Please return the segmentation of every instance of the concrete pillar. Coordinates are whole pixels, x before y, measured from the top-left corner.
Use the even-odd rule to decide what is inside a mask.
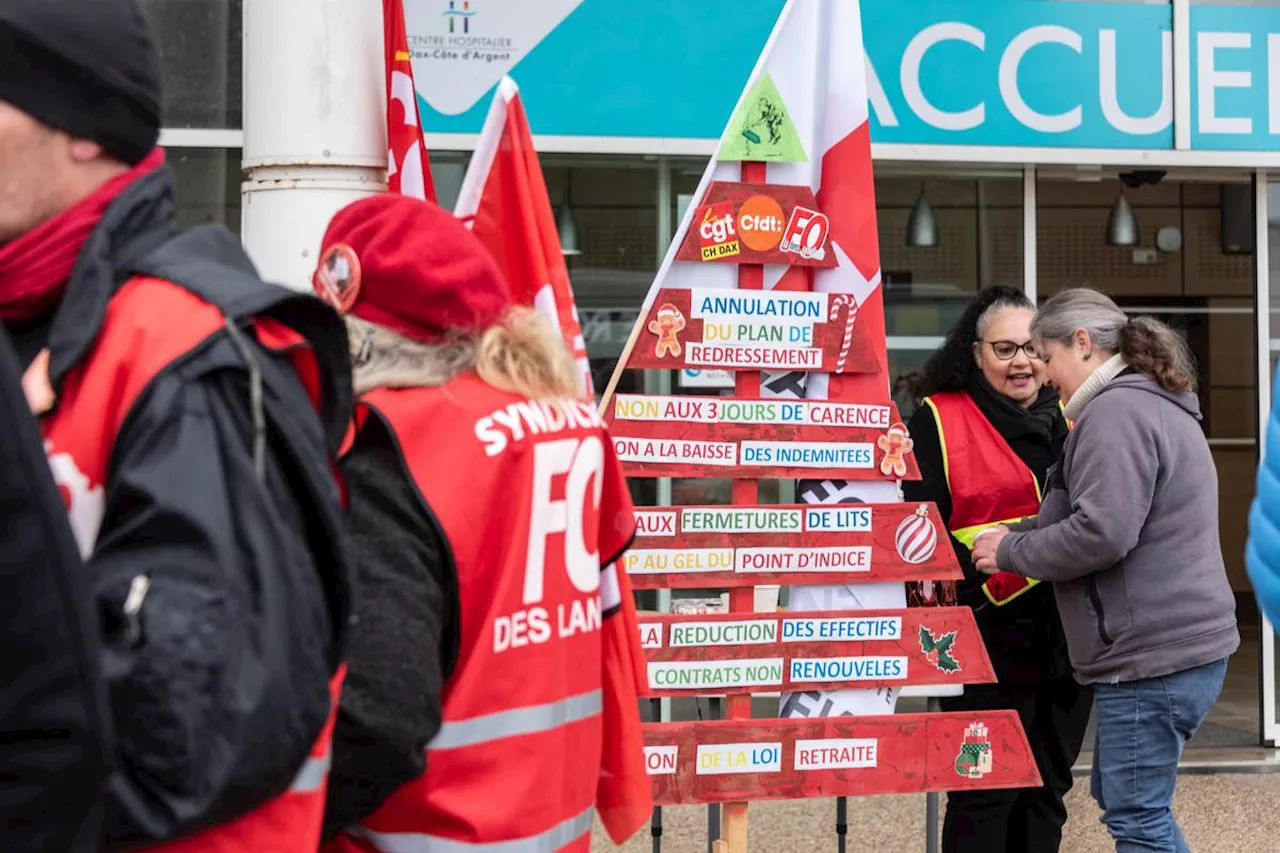
[[[382,5],[374,0],[244,0],[244,128],[243,241],[265,279],[298,289],[309,289],[320,241],[332,215],[346,204],[384,189],[387,160]]]

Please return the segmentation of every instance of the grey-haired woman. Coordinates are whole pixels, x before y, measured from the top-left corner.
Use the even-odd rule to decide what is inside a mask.
[[[1189,850],[1171,810],[1180,753],[1219,697],[1229,656],[1239,647],[1234,597],[1226,577],[1219,541],[1217,473],[1200,421],[1193,360],[1182,339],[1165,324],[1148,317],[1129,318],[1106,295],[1079,288],[1054,296],[1039,309],[1031,327],[1049,377],[1066,403],[1065,417],[1076,422],[1058,466],[1050,471],[1038,518],[994,531],[976,541],[973,552],[978,569],[991,573],[1001,569],[1052,582],[1077,680],[1094,686],[1097,723],[1092,788],[1119,853]]]

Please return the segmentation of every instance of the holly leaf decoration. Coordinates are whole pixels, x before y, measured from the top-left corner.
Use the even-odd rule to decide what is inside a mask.
[[[953,631],[944,633],[936,637],[927,627],[922,625],[920,629],[920,646],[930,663],[943,672],[948,674],[961,671],[961,664],[951,651],[958,632]]]

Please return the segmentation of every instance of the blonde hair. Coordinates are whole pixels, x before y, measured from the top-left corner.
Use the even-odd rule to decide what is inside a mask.
[[[380,388],[439,387],[464,372],[475,371],[483,381],[498,390],[533,399],[580,396],[574,358],[550,323],[533,309],[517,305],[509,310],[500,321],[477,336],[458,335],[438,344],[419,343],[391,330],[348,315],[346,321],[354,369],[355,390],[358,395]]]

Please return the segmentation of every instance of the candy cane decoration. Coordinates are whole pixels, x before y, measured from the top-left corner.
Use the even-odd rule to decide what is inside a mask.
[[[857,313],[857,302],[851,294],[839,294],[831,297],[829,322],[834,323],[838,317],[841,308],[847,306],[848,310],[846,316],[844,334],[835,372],[842,374],[851,348],[852,336]]]

